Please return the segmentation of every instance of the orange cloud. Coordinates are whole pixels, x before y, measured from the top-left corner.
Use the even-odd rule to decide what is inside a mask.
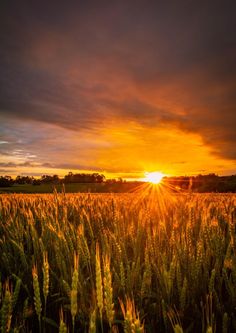
[[[69,169],[99,170],[112,174],[140,174],[145,171],[161,170],[166,173],[177,174],[199,173],[203,170],[222,173],[236,172],[235,159],[236,122],[235,105],[236,72],[235,61],[236,51],[234,31],[234,9],[216,4],[212,15],[212,7],[206,2],[196,5],[190,2],[184,6],[168,3],[154,3],[147,5],[139,1],[135,6],[129,1],[88,5],[79,2],[69,6],[57,3],[57,12],[54,5],[43,1],[34,5],[6,3],[0,15],[3,28],[0,32],[1,43],[0,76],[0,92],[1,140],[9,143],[0,145],[0,160],[2,167],[10,169],[9,163],[15,163],[11,170],[26,170],[28,163],[37,171],[63,172]],[[17,149],[22,149],[21,155],[13,154]],[[48,162],[52,167],[46,167]]]

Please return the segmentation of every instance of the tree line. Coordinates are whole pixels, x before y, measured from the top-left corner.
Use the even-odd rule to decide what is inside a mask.
[[[219,176],[213,173],[205,175],[189,176],[169,177],[165,179],[172,188],[178,190],[178,189],[183,190],[197,192],[201,193],[210,192],[236,192],[236,175],[226,176]]]
[[[187,191],[200,192],[236,192],[236,175],[226,176],[219,176],[213,173],[206,175],[199,175],[191,177],[189,176],[169,177],[165,177],[162,181],[167,184],[175,191],[182,190]],[[101,183],[112,184],[116,183],[121,184],[127,182],[120,178],[116,179],[106,179],[103,174],[95,173],[87,174],[89,173],[74,173],[70,172],[62,178],[57,175],[44,175],[40,178],[36,178],[28,176],[17,176],[15,179],[10,176],[0,176],[0,187],[7,187],[12,186],[15,184],[23,185],[26,184],[32,185],[51,184],[55,185],[59,184],[80,183]],[[134,181],[134,186],[142,182]]]
[[[74,174],[70,171],[69,173],[62,178],[61,178],[57,175],[42,175],[41,178],[36,178],[29,176],[20,176],[20,175],[15,178],[13,178],[10,176],[0,176],[0,187],[7,187],[12,186],[15,184],[23,185],[26,184],[32,185],[51,184],[59,184],[64,183],[62,184],[73,183],[102,183],[106,181],[106,177],[102,174],[96,173],[86,174],[88,173],[78,173]]]

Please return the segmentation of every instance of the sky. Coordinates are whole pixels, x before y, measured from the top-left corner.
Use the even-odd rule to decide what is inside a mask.
[[[1,0],[0,11],[0,174],[39,176],[43,174],[65,175],[69,172],[101,172],[108,177],[141,178],[145,172],[160,171],[168,175],[190,175],[210,173],[225,175],[236,173],[236,32],[236,1],[154,0],[78,1],[29,1]]]

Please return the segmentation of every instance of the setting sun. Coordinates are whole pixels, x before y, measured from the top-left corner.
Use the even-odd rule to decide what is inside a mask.
[[[145,173],[145,176],[144,181],[149,182],[155,184],[159,184],[164,176],[165,175],[161,172],[149,172]]]

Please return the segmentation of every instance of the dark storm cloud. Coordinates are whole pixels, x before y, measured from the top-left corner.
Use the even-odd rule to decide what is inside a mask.
[[[215,154],[231,159],[236,159],[236,100],[235,96],[236,86],[236,44],[235,39],[236,25],[235,16],[236,6],[234,1],[105,1],[86,1],[56,2],[8,1],[1,1],[0,40],[0,112],[9,117],[41,121],[54,124],[74,130],[88,129],[95,130],[108,121],[114,119],[134,121],[145,127],[156,126],[163,123],[175,125],[186,131],[199,133]]]

